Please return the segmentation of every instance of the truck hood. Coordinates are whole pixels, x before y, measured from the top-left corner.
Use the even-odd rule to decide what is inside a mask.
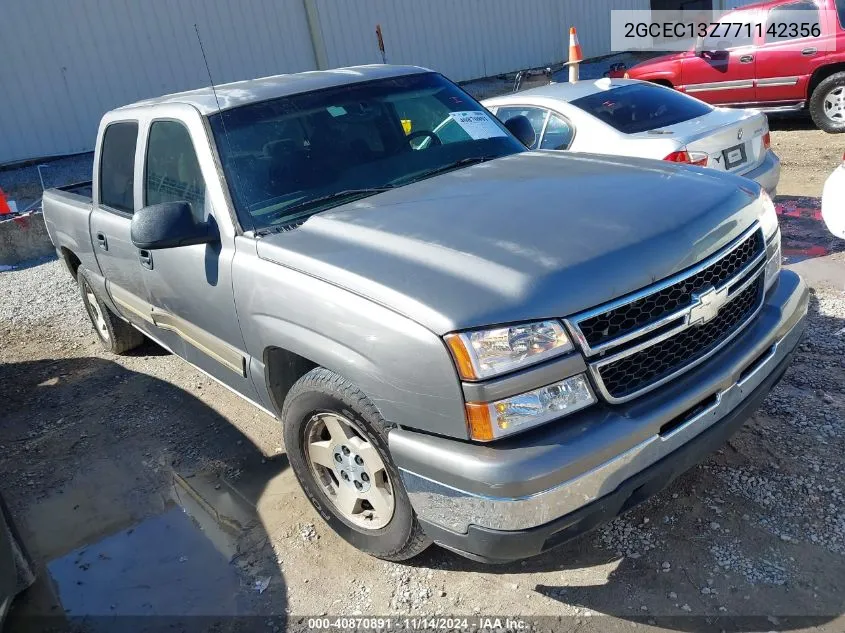
[[[521,153],[440,175],[317,214],[296,229],[262,237],[256,246],[259,257],[322,279],[404,314],[438,334],[485,325],[569,315],[623,295],[686,268],[721,248],[753,223],[758,214],[757,185],[737,177],[651,160],[539,151]]]

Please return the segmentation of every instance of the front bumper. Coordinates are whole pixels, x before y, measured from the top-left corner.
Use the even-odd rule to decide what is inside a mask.
[[[705,363],[658,390],[623,405],[598,405],[548,425],[493,445],[479,445],[402,430],[390,431],[389,446],[410,498],[425,531],[436,543],[482,560],[509,560],[534,555],[565,541],[645,499],[718,446],[745,421],[783,373],[803,331],[808,299],[807,287],[797,274],[785,270],[767,297],[758,317],[739,336]]]
[[[740,175],[756,182],[773,198],[776,194],[777,186],[779,182],[781,166],[780,161],[776,154],[770,150],[761,164],[754,169]]]

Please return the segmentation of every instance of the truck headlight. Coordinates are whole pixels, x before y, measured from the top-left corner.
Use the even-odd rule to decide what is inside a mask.
[[[543,424],[561,416],[569,414],[595,403],[596,399],[584,374],[579,374],[547,386],[491,403],[466,403],[466,410],[470,438],[477,441],[489,441]]]
[[[501,374],[548,359],[572,350],[573,346],[561,323],[551,320],[478,330],[446,335],[445,340],[452,354],[461,377],[467,380],[477,380]]]
[[[765,190],[761,190],[759,198],[762,208],[759,220],[764,233],[765,240],[768,240],[778,229],[778,220],[774,203],[768,194]]]

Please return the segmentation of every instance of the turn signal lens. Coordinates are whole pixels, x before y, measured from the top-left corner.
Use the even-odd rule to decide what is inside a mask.
[[[771,139],[770,132],[767,131],[763,136],[762,143],[763,141],[763,148],[767,150],[770,149],[771,145]]]
[[[566,379],[538,389],[490,403],[466,403],[466,414],[470,438],[477,441],[489,441],[543,424],[593,404],[596,400],[584,374],[579,374]]]
[[[466,403],[466,411],[467,421],[470,438],[477,441],[490,441],[494,439],[492,424],[489,407],[486,403]]]

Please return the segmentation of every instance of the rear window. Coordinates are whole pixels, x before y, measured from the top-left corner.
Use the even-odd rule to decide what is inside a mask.
[[[571,104],[599,119],[619,131],[628,134],[643,132],[669,126],[705,115],[712,111],[711,106],[673,90],[649,84],[631,84],[604,91],[574,100]]]

